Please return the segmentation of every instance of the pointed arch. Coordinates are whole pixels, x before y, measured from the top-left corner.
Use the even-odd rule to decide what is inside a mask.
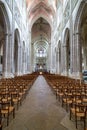
[[[8,63],[10,62],[9,55],[10,57],[10,51],[11,45],[10,47],[11,42],[10,44],[9,40],[10,42],[9,37],[11,34],[11,26],[9,17],[8,12],[8,11],[4,2],[2,1],[0,1],[0,50],[3,52],[0,52],[0,57],[1,61],[0,66],[0,72],[4,73],[3,74],[3,77],[5,77],[8,71],[11,71],[11,65],[10,63],[8,67]]]
[[[74,46],[73,51],[74,49],[73,65],[75,62],[75,65],[73,69],[74,69],[74,73],[75,71],[81,79],[82,68],[83,69],[87,69],[87,54],[84,52],[87,52],[87,48],[86,50],[87,46],[86,45],[87,41],[87,37],[86,39],[87,35],[86,36],[87,32],[86,30],[87,30],[86,22],[87,16],[87,2],[85,1],[81,1],[79,5],[77,13],[75,18],[74,27]],[[85,67],[83,67],[83,64],[85,64]]]
[[[20,41],[20,37],[19,30],[17,29],[15,29],[14,34],[14,72],[16,76],[19,70],[19,53]]]
[[[70,32],[69,28],[67,28],[65,29],[64,38],[64,49],[65,55],[64,53],[65,61],[65,68],[64,66],[65,70],[66,75],[69,75],[70,71]]]
[[[52,30],[52,24],[51,20],[48,19],[48,17],[42,14],[38,15],[34,16],[35,17],[31,20],[30,25],[30,31],[32,27],[35,22],[40,18],[42,18],[46,20],[49,24]]]

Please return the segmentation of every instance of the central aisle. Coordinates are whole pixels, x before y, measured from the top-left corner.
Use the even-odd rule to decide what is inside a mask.
[[[54,95],[46,81],[43,76],[39,76],[36,80],[32,87],[31,88],[25,100],[22,105],[16,113],[16,115],[15,119],[10,122],[9,127],[5,128],[5,130],[67,130],[67,129],[63,127],[60,123],[63,118],[65,117],[66,113],[64,109],[59,105],[57,100],[56,99],[55,95]]]

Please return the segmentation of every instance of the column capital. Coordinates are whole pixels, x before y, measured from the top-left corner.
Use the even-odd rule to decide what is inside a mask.
[[[12,33],[4,33],[4,37],[8,37],[6,36],[11,37],[12,35]]]
[[[76,35],[80,35],[82,33],[78,32],[73,33],[74,37]]]
[[[67,47],[67,45],[63,45],[62,47]]]

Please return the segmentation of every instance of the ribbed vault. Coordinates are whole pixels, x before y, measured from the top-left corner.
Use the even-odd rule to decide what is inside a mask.
[[[45,59],[46,62],[44,63],[42,64],[46,64],[47,61],[46,60],[48,59],[46,59],[48,56],[48,52],[49,44],[51,40],[51,33],[52,25],[56,10],[56,0],[26,0],[27,4],[28,17],[29,19],[28,18],[29,24],[29,28],[31,32],[31,41],[33,45],[33,52],[34,54],[32,55],[36,56],[37,52],[38,54],[43,53],[44,53],[44,56],[46,56]],[[39,56],[38,58],[40,58]],[[41,58],[43,58],[42,56]],[[35,60],[35,57],[34,58]],[[41,62],[40,63],[41,65]]]

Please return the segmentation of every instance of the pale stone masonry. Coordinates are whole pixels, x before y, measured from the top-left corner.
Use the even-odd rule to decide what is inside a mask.
[[[86,36],[87,32],[87,0],[57,0],[59,1],[54,0],[52,4],[49,0],[41,1],[37,0],[30,1],[32,0],[18,0],[20,1],[15,0],[11,1],[12,0],[1,0],[0,3],[0,37],[0,74],[1,72],[3,77],[13,77],[16,75],[22,75],[27,73],[31,73],[37,69],[40,70],[40,68],[44,69],[49,72],[57,74],[66,75],[70,77],[79,78],[81,78],[82,72],[82,71],[87,69],[87,54],[86,50],[87,46],[86,44],[87,40]],[[41,54],[45,55],[42,57],[40,57],[40,53]],[[36,55],[39,54],[39,57]]]

